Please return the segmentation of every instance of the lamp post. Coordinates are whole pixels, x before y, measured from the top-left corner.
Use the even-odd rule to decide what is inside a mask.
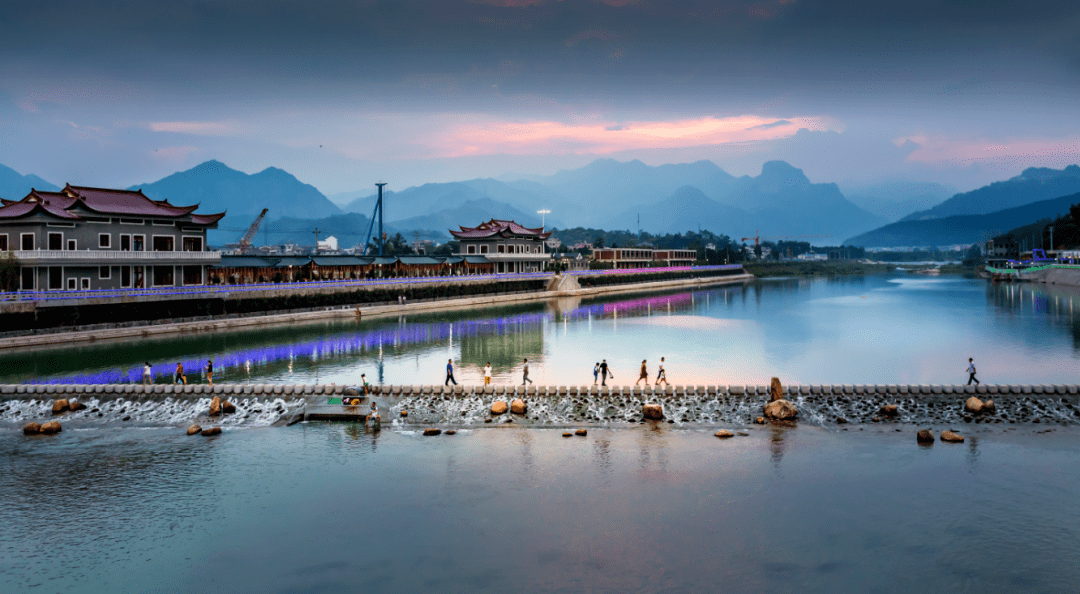
[[[551,211],[547,209],[537,210],[537,214],[542,214],[542,233],[546,226],[546,214],[549,214]],[[546,253],[546,239],[542,241],[542,253]]]

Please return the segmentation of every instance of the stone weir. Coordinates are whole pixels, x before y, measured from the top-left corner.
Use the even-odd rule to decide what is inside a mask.
[[[643,423],[649,417],[672,424],[745,425],[758,421],[771,397],[769,386],[671,386],[663,388],[616,386],[377,386],[366,398],[354,387],[327,385],[237,384],[214,385],[20,385],[0,385],[0,421],[11,425],[63,415],[64,419],[89,425],[113,422],[156,425],[181,425],[206,419],[220,425],[258,425],[289,424],[302,420],[361,420],[373,401],[385,421],[400,425],[476,426],[505,423],[532,426]],[[988,385],[975,386],[931,385],[805,385],[782,388],[782,395],[797,409],[797,422],[821,425],[860,423],[952,424],[967,423],[1024,423],[1080,424],[1080,385]],[[215,396],[229,405],[225,413],[210,415]],[[655,405],[647,415],[645,405]],[[355,397],[359,404],[347,406]]]

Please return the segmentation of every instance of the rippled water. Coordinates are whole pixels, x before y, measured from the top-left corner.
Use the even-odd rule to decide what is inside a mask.
[[[1080,509],[1080,446],[1076,427],[1035,434],[1033,429],[970,428],[966,444],[916,445],[912,426],[825,431],[813,428],[749,427],[746,435],[719,441],[708,432],[644,426],[617,430],[591,429],[586,437],[563,438],[557,429],[488,428],[429,438],[407,431],[366,432],[356,424],[309,423],[286,428],[230,429],[216,438],[188,437],[173,429],[66,431],[56,436],[27,438],[11,432],[0,433],[0,591],[9,592],[496,592],[695,592],[724,590],[762,592],[1069,592],[1080,579]]]

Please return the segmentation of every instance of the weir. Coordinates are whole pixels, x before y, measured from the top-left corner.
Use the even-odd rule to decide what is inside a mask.
[[[87,425],[121,423],[177,426],[207,418],[209,405],[215,395],[234,404],[238,412],[213,418],[213,423],[225,426],[253,426],[294,423],[303,420],[361,421],[374,400],[385,423],[397,425],[479,426],[510,423],[520,426],[560,426],[582,424],[620,425],[645,422],[641,408],[646,404],[661,404],[666,424],[743,425],[752,424],[770,398],[768,385],[724,385],[672,386],[656,389],[625,386],[479,386],[399,385],[377,386],[366,397],[353,387],[328,385],[237,384],[184,386],[127,384],[95,385],[0,385],[0,422],[14,424],[52,418],[52,401],[71,398],[87,405],[84,410],[63,413],[58,419]],[[1076,385],[792,385],[784,388],[784,396],[799,409],[799,422],[825,426],[853,423],[957,424],[961,423],[1080,424],[1080,386]],[[492,414],[491,405],[497,400],[508,401],[520,397],[528,407],[524,414]],[[972,414],[963,407],[970,396],[994,400],[996,410],[985,414]],[[360,399],[356,407],[339,404],[343,397]],[[895,414],[883,413],[884,405],[896,405]]]

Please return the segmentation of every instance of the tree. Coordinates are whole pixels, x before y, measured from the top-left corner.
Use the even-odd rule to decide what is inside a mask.
[[[603,236],[596,236],[593,241],[594,249],[602,249],[604,246],[604,240]]]
[[[19,287],[20,278],[19,280],[21,266],[19,261],[11,251],[6,252],[0,252],[0,290],[7,292],[17,290]]]

